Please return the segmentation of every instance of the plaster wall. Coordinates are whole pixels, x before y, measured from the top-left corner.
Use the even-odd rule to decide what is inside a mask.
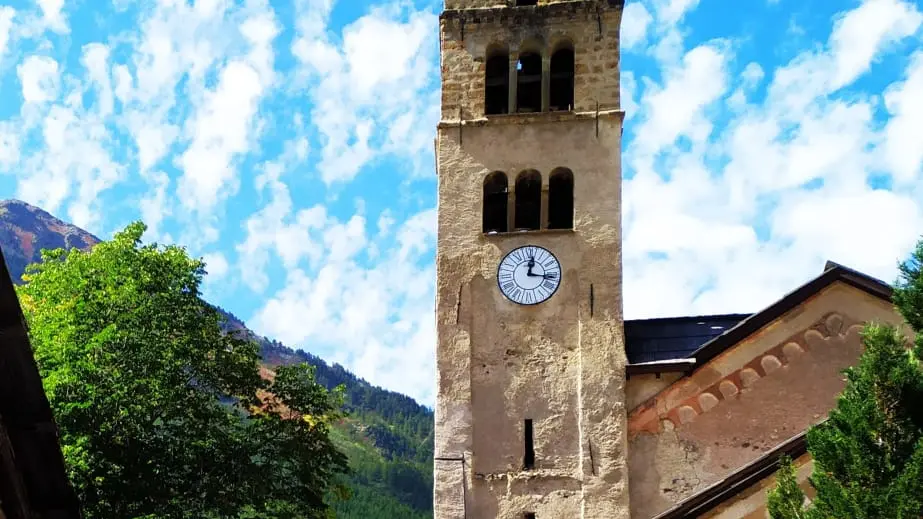
[[[688,377],[683,378],[633,410],[629,417],[629,465],[632,519],[644,519],[653,517],[754,460],[767,451],[825,417],[844,386],[843,369],[855,363],[861,351],[860,337],[861,323],[876,320],[898,324],[903,322],[890,304],[846,284],[837,282],[711,361]]]
[[[543,518],[617,519],[628,516],[626,448],[625,364],[622,322],[620,232],[620,113],[589,118],[576,114],[535,114],[464,126],[442,125],[438,131],[439,201],[437,267],[437,363],[436,458],[466,461],[437,461],[435,468],[435,518],[521,519],[526,511]],[[573,170],[575,218],[573,231],[535,231],[485,236],[481,231],[483,180],[490,171],[505,171],[512,178],[523,169],[539,170],[547,190],[548,174],[559,166]],[[543,246],[556,255],[562,266],[562,281],[555,295],[541,305],[521,306],[507,301],[497,287],[496,272],[502,257],[513,248],[528,244]],[[536,469],[523,471],[523,420],[534,419]]]
[[[515,65],[521,50],[541,51],[544,59],[544,68],[547,72],[551,54],[560,44],[572,44],[575,55],[574,103],[576,112],[592,112],[619,109],[619,33],[622,9],[603,1],[587,0],[564,2],[542,2],[536,7],[473,9],[466,8],[493,6],[504,2],[496,0],[446,0],[446,10],[441,17],[442,121],[451,121],[484,119],[485,89],[485,67],[488,50],[496,47],[509,51],[512,83],[515,83]],[[547,77],[544,86],[546,99],[548,86]],[[504,117],[491,115],[491,119]],[[467,9],[452,10],[461,6]]]
[[[637,407],[667,388],[684,376],[682,373],[663,373],[658,376],[655,374],[647,374],[633,375],[627,380],[626,402],[626,406],[629,412],[635,410]]]

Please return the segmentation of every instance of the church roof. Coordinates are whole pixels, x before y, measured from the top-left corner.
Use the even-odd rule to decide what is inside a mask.
[[[725,315],[677,317],[636,320],[626,320],[624,324],[626,351],[629,363],[633,364],[671,360],[689,357],[704,344],[717,337],[752,314],[727,314]]]
[[[64,462],[59,444],[57,429],[32,352],[21,308],[3,257],[0,250],[0,335],[3,339],[0,343],[0,497],[5,517],[9,519],[25,519],[29,517],[53,517],[61,519],[75,519],[81,517],[76,496],[66,476]]]
[[[691,372],[807,300],[835,282],[842,282],[885,300],[891,300],[891,287],[882,281],[834,262],[828,261],[822,274],[809,281],[757,313],[696,317],[685,317],[625,322],[625,339],[628,362],[627,375],[647,373]]]

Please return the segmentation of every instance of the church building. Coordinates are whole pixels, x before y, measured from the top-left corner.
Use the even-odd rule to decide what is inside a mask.
[[[817,276],[757,313],[624,321],[621,246],[621,141],[624,116],[619,100],[619,34],[624,0],[446,0],[440,19],[442,106],[436,139],[438,186],[437,305],[437,383],[434,494],[434,519],[566,519],[767,518],[765,504],[780,455],[795,458],[799,479],[811,496],[808,480],[812,465],[803,433],[825,418],[844,386],[842,369],[856,362],[861,350],[860,329],[868,321],[903,323],[891,304],[889,285],[836,263],[828,263]]]

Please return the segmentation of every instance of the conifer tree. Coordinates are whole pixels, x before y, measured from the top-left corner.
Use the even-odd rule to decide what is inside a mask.
[[[790,460],[783,459],[778,474],[778,486],[769,493],[768,506],[772,519],[920,519],[923,515],[923,240],[909,259],[899,266],[900,275],[892,295],[897,309],[916,334],[915,347],[908,348],[908,340],[897,327],[879,323],[868,323],[862,334],[864,350],[857,365],[846,370],[846,386],[826,421],[810,429],[807,435],[808,449],[815,463],[810,481],[817,493],[809,506],[803,506],[805,495],[798,486]]]

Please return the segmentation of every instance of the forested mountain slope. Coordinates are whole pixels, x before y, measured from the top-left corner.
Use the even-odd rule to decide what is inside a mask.
[[[371,385],[339,365],[329,365],[321,359],[304,351],[292,349],[250,331],[240,319],[219,308],[226,317],[228,330],[240,331],[259,343],[265,367],[270,370],[279,365],[306,362],[316,367],[316,379],[330,389],[342,384],[345,388],[347,417],[332,431],[336,445],[348,455],[353,472],[350,477],[353,498],[336,506],[337,517],[347,519],[412,519],[432,517],[433,413],[409,397]],[[11,274],[17,283],[27,264],[40,260],[41,249],[90,247],[100,241],[92,234],[58,219],[41,209],[17,200],[0,200],[0,243]]]

